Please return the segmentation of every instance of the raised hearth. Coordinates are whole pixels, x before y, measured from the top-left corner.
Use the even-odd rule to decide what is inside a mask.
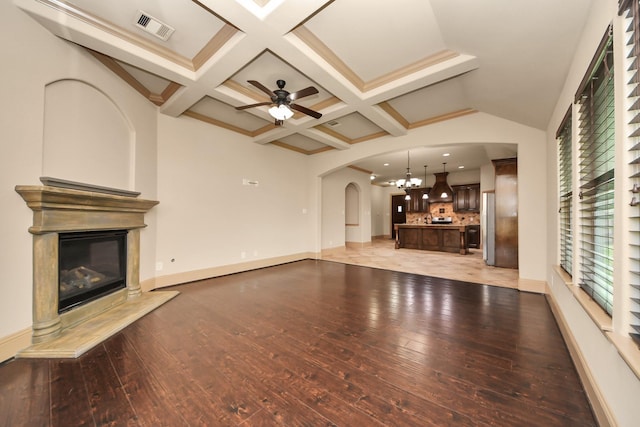
[[[32,346],[20,352],[17,357],[77,357],[95,345],[175,296],[177,292],[170,291],[142,293],[139,281],[140,229],[144,227],[144,214],[159,202],[151,200],[138,199],[136,193],[128,194],[118,190],[111,192],[105,187],[95,187],[93,192],[90,185],[82,184],[80,189],[49,186],[16,186],[16,190],[33,210],[33,225],[28,229],[33,235],[33,325]],[[126,288],[117,291],[63,313],[59,313],[59,267],[59,235],[63,233],[97,231],[100,230],[126,230]]]

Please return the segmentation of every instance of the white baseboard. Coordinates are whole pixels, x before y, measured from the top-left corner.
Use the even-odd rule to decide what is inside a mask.
[[[586,394],[598,423],[602,427],[616,426],[617,424],[611,410],[607,404],[601,391],[593,376],[593,375],[571,331],[554,298],[553,294],[549,292],[545,295],[561,332],[584,388]]]
[[[32,328],[28,328],[5,337],[0,338],[0,363],[13,357],[21,350],[30,346],[31,344]]]
[[[321,254],[321,256],[325,256],[327,255],[344,253],[346,250],[346,246],[336,246],[338,247],[328,248],[322,249]]]
[[[306,259],[314,259],[318,258],[315,253],[310,252],[306,253],[302,253],[247,262],[208,268],[162,276],[157,277],[153,279],[153,288],[156,289],[190,282],[200,280],[253,270]],[[144,289],[151,285],[151,281],[146,279]]]
[[[544,294],[547,293],[548,287],[546,281],[534,280],[530,279],[526,279],[518,278],[518,290],[527,292],[531,292]]]
[[[391,235],[389,234],[387,235],[380,235],[372,236],[372,240],[387,239],[387,240],[391,239]]]

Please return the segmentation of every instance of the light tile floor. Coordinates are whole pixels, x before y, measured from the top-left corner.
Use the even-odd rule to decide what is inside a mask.
[[[395,249],[393,239],[374,239],[371,245],[359,249],[349,248],[342,250],[334,250],[322,255],[321,259],[325,260],[418,274],[430,276],[510,288],[518,288],[518,270],[487,266],[482,258],[482,249],[471,249],[471,254],[465,255],[407,249]]]

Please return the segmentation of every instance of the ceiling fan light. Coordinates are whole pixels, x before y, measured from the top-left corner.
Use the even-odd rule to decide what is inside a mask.
[[[291,118],[293,115],[293,111],[290,109],[284,104],[280,104],[279,106],[275,106],[271,107],[268,111],[270,115],[274,118],[278,120],[285,120]]]

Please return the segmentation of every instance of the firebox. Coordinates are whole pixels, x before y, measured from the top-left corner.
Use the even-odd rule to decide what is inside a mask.
[[[108,230],[102,231],[63,233],[59,233],[58,254],[59,295],[58,314],[126,287],[126,246],[127,230]]]

